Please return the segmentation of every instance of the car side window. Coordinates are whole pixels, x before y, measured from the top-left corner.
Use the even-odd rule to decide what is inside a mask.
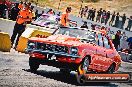
[[[104,38],[103,39],[105,48],[110,49],[111,48],[108,40],[104,35]]]
[[[98,45],[102,47],[103,47],[103,39],[101,34],[98,34]]]

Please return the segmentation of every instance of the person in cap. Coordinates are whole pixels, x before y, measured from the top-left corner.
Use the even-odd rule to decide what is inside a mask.
[[[65,11],[65,12],[62,13],[61,18],[61,25],[63,26],[67,26],[67,22],[71,20],[68,19],[69,14],[71,11],[72,10],[71,7],[67,7]]]
[[[13,33],[11,37],[12,47],[14,43],[14,41],[17,35],[16,43],[15,43],[15,46],[14,49],[16,49],[18,44],[19,38],[23,32],[25,31],[26,23],[27,21],[32,20],[29,18],[30,14],[29,13],[30,13],[30,11],[28,5],[25,5],[25,7],[24,7],[25,8],[19,11],[18,16],[17,16],[16,23],[14,27]],[[18,36],[17,36],[18,35]]]

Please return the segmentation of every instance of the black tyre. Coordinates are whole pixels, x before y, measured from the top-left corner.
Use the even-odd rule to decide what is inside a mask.
[[[115,69],[115,67],[113,63],[108,69],[107,73],[111,74],[114,73]]]
[[[89,72],[88,71],[89,66],[90,64],[89,57],[85,57],[82,63],[81,64],[81,70],[85,73]],[[80,73],[79,70],[78,73]]]
[[[30,57],[29,59],[29,63],[30,69],[32,72],[36,72],[39,67],[40,63],[39,59]]]

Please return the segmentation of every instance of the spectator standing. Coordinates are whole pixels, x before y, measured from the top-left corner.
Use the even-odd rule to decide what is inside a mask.
[[[124,33],[123,31],[120,39],[121,40],[120,45],[120,50],[123,49],[129,48],[128,47],[128,42],[126,40],[128,39],[123,37],[127,36],[126,35],[125,31]]]
[[[100,22],[100,20],[102,13],[102,8],[99,9],[101,10],[97,11],[97,13],[96,22]]]
[[[118,51],[118,47],[120,46],[120,39],[121,31],[118,30],[116,34],[113,39],[113,43],[116,50]]]
[[[13,33],[11,37],[12,47],[14,43],[14,41],[16,37],[17,36],[16,43],[15,44],[15,48],[14,46],[15,50],[18,44],[19,38],[24,31],[25,31],[26,23],[28,21],[32,19],[29,19],[30,13],[29,15],[30,11],[28,5],[25,5],[24,9],[20,10],[20,11],[17,18],[16,23],[14,27]],[[18,37],[17,35],[18,34]]]
[[[65,12],[62,13],[61,18],[61,24],[62,26],[66,26],[67,22],[71,20],[68,19],[69,14],[71,11],[71,7],[67,7]]]
[[[5,5],[5,1],[2,1],[1,5],[0,3],[0,18],[5,18],[6,16],[6,11],[8,8],[6,4]]]
[[[123,29],[126,19],[126,15],[124,13],[123,16],[120,18],[122,18],[122,22],[121,29]]]
[[[109,23],[109,26],[113,26],[113,23],[115,19],[115,10],[114,13],[113,12],[112,17]]]
[[[128,24],[126,30],[129,30],[129,32],[132,26],[132,17],[131,15],[129,19],[128,17],[129,21],[128,19]]]
[[[89,10],[87,19],[90,19],[91,21],[92,17],[93,8]]]
[[[117,13],[115,21],[115,27],[117,27],[118,29],[119,21],[119,13]]]
[[[104,9],[102,13],[101,23],[105,23],[106,17],[106,11]]]
[[[10,18],[11,20],[16,21],[18,14],[20,10],[18,7],[19,4],[17,2],[15,5],[11,10]]]
[[[85,6],[84,11],[84,15],[83,13],[84,17],[86,17],[86,13],[88,12],[88,6]]]
[[[92,17],[92,21],[94,21],[96,9],[95,8],[92,12],[91,19]]]
[[[81,27],[81,28],[85,28],[88,29],[87,22],[85,20],[84,23]]]
[[[106,25],[110,17],[110,12],[109,10],[106,14],[106,16],[105,25]]]
[[[80,13],[81,19],[83,16],[84,12],[84,8],[82,8]]]

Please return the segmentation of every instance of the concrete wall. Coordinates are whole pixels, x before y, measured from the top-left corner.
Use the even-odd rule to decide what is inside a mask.
[[[15,23],[15,21],[13,21],[5,19],[0,18],[0,31],[8,33],[10,37],[12,35]]]

